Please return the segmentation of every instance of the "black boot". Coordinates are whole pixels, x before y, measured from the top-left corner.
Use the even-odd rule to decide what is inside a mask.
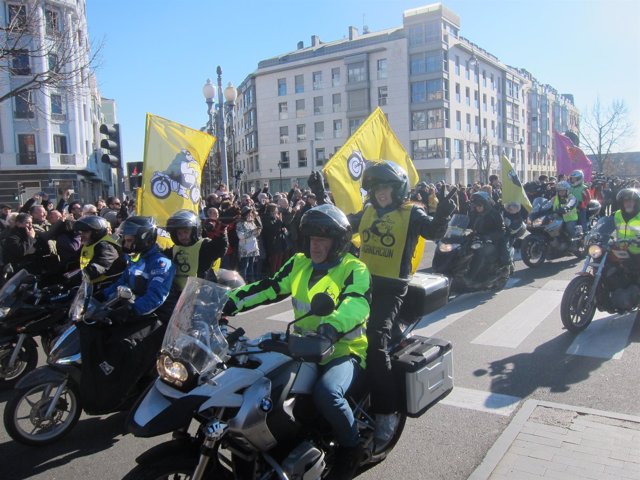
[[[354,447],[340,447],[336,450],[334,463],[327,480],[352,480],[363,457],[364,451],[363,445],[359,444]]]

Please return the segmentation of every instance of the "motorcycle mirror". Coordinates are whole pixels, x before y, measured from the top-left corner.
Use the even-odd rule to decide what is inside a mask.
[[[331,296],[323,292],[321,292],[314,295],[311,302],[310,308],[311,313],[316,316],[326,316],[331,314],[335,309],[335,304]]]
[[[132,290],[129,287],[125,286],[119,286],[117,289],[117,294],[118,298],[126,300],[130,300],[133,296]]]

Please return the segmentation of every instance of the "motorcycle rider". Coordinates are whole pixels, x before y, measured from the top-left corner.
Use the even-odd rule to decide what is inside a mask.
[[[498,267],[511,266],[511,260],[506,238],[504,221],[502,215],[494,206],[495,205],[489,193],[484,191],[480,191],[473,194],[471,198],[471,206],[469,216],[469,228],[473,230],[476,234],[484,240],[491,240],[496,247],[498,252]],[[470,278],[477,278],[478,270],[482,265],[478,255],[478,260],[474,259],[470,269]]]
[[[578,218],[578,223],[582,228],[583,232],[587,232],[587,206],[591,198],[589,190],[584,183],[584,175],[582,170],[574,170],[570,175],[569,179],[571,186],[570,192],[575,198],[577,202],[576,206]]]
[[[367,357],[369,365],[367,375],[371,393],[372,411],[376,413],[376,440],[382,444],[388,441],[395,431],[398,417],[395,412],[399,410],[395,393],[390,387],[393,383],[388,347],[393,331],[397,328],[396,319],[406,295],[411,274],[411,262],[419,236],[429,239],[439,239],[446,231],[449,217],[456,207],[453,200],[445,201],[442,189],[434,218],[428,216],[423,208],[407,201],[410,189],[408,176],[405,170],[392,161],[384,160],[370,164],[365,170],[362,179],[362,188],[367,191],[369,201],[361,212],[348,216],[351,226],[361,237],[360,258],[367,266],[372,275],[372,306],[367,330],[368,344]],[[309,177],[309,185],[321,201],[328,201],[323,188],[323,181],[320,172],[316,172]]]
[[[233,290],[223,311],[224,314],[232,314],[291,296],[295,317],[299,318],[308,312],[313,294],[325,291],[332,297],[336,305],[334,312],[326,317],[310,316],[297,323],[294,329],[300,332],[316,332],[329,338],[334,345],[334,352],[320,364],[322,374],[314,389],[313,398],[318,409],[329,423],[339,445],[330,479],[351,479],[359,463],[362,451],[356,422],[345,395],[349,388],[366,364],[367,340],[365,325],[370,311],[369,304],[371,297],[369,272],[364,264],[348,252],[352,233],[347,217],[333,205],[324,204],[308,210],[301,219],[300,231],[304,244],[304,253],[298,253],[291,257],[274,276]]]
[[[561,181],[556,184],[556,194],[553,200],[553,211],[562,215],[562,218],[567,232],[571,239],[575,239],[576,235],[576,225],[578,220],[577,203],[576,197],[570,193],[571,187],[567,181]]]
[[[213,276],[212,265],[217,259],[223,257],[227,248],[227,240],[226,233],[213,239],[201,237],[201,224],[199,216],[189,209],[179,210],[169,217],[165,230],[170,234],[174,246],[164,252],[168,256],[173,259],[176,267],[176,273],[174,279],[174,284],[181,291],[185,287],[188,276],[194,276],[205,278],[209,271]]]
[[[122,273],[126,266],[126,259],[122,253],[122,249],[118,242],[109,232],[110,225],[106,218],[95,215],[88,215],[82,217],[74,223],[73,230],[80,235],[82,244],[80,256],[80,267],[88,276],[90,280],[94,285],[114,279]]]
[[[616,236],[618,241],[633,240],[640,243],[640,191],[635,188],[625,188],[620,191],[616,197],[617,202],[620,208],[614,215],[614,219],[616,227]],[[627,251],[634,256],[637,264],[640,264],[640,245],[636,244],[630,244]]]

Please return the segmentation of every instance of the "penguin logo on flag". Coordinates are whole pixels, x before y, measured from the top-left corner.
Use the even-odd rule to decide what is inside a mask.
[[[512,169],[508,172],[508,176],[512,183],[518,187],[522,187],[522,185],[517,175],[513,169]]]

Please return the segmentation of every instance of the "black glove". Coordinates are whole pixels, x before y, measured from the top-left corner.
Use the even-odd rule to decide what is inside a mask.
[[[566,214],[568,211],[569,210],[565,207],[560,207],[558,210],[559,213],[562,214]]]
[[[435,217],[442,219],[448,218],[456,209],[456,205],[452,198],[447,200],[444,185],[442,187],[436,196],[439,202],[435,213]]]
[[[307,180],[308,185],[311,190],[317,197],[324,195],[324,180],[321,171],[315,171],[310,174]]]
[[[320,335],[325,337],[330,340],[332,344],[336,343],[339,339],[340,335],[336,328],[329,324],[321,324],[318,328],[317,333]]]
[[[232,299],[229,298],[225,304],[222,311],[222,314],[226,316],[234,316],[238,309],[235,303]]]
[[[108,312],[108,316],[114,323],[121,324],[126,323],[133,313],[132,304],[126,301],[125,303],[116,307],[112,309]]]

